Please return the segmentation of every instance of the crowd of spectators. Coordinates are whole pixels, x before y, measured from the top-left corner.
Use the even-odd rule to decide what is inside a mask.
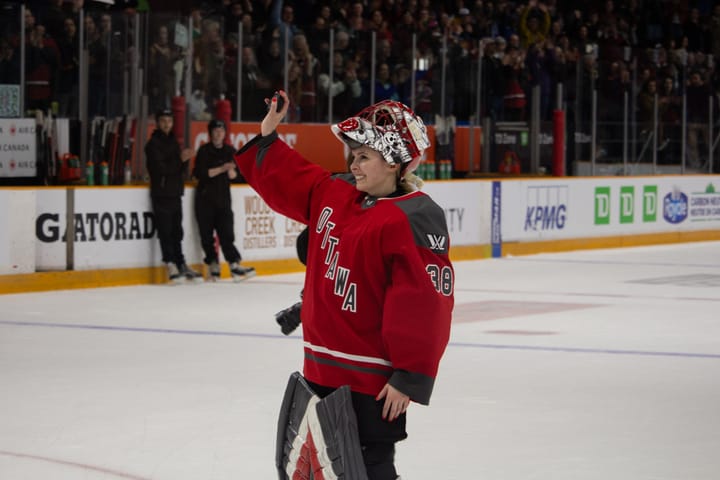
[[[235,109],[237,87],[241,81],[242,120],[259,121],[264,113],[263,98],[286,85],[293,104],[289,122],[325,122],[341,119],[367,105],[373,91],[375,101],[390,97],[412,105],[430,123],[443,107],[461,122],[473,119],[476,107],[478,58],[482,58],[481,102],[483,114],[497,120],[528,120],[531,90],[539,86],[541,119],[551,119],[558,82],[563,84],[564,99],[570,117],[587,118],[591,102],[590,88],[598,89],[599,122],[622,121],[622,92],[631,92],[635,116],[645,132],[654,116],[654,97],[657,92],[663,135],[679,125],[679,98],[686,93],[693,141],[709,133],[702,128],[708,117],[708,97],[715,97],[720,85],[713,61],[720,55],[720,4],[707,0],[589,0],[581,4],[568,0],[445,0],[335,0],[297,1],[269,0],[227,0],[203,3],[172,15],[154,10],[150,0],[146,33],[144,63],[151,110],[168,107],[172,97],[181,91],[185,72],[191,72],[193,93],[190,110],[197,120],[211,116],[214,102],[223,94]],[[37,12],[28,7],[25,14],[27,109],[46,108],[56,101],[61,114],[77,115],[78,26],[83,0],[50,0]],[[111,111],[111,99],[123,77],[121,69],[128,61],[128,30],[121,35],[112,26],[124,12],[108,12],[97,2],[86,2],[84,19],[85,39],[89,53],[88,108],[91,116]],[[19,70],[17,36],[0,37],[0,83],[17,83]],[[185,68],[186,38],[193,43],[192,65]],[[188,25],[191,17],[192,31],[180,36],[179,25]],[[238,48],[242,65],[242,79],[237,79]],[[332,119],[328,118],[329,97],[333,97]],[[287,40],[289,64],[282,61]],[[415,89],[411,88],[413,65],[415,69]],[[371,35],[376,38],[374,63]],[[334,41],[330,59],[330,30]]]

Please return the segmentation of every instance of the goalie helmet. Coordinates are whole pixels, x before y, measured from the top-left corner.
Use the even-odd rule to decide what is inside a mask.
[[[416,115],[412,110],[402,103],[396,101],[384,100],[363,109],[358,114],[330,127],[336,137],[345,143],[352,149],[362,146],[367,146],[379,152],[389,164],[401,164],[404,170],[410,172],[415,170],[421,159],[423,153],[430,145],[427,130],[421,118]]]

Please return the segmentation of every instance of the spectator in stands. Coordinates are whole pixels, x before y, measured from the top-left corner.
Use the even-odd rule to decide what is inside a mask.
[[[323,19],[324,23],[328,29],[334,29],[338,27],[338,23],[336,17],[331,8],[327,3],[323,2],[320,6],[318,12],[318,17],[321,17]]]
[[[329,50],[329,28],[325,17],[321,15],[317,15],[312,25],[307,30],[306,35],[310,50],[318,58],[320,70],[327,70],[328,63],[327,58]],[[326,6],[323,8],[330,8]]]
[[[353,1],[344,19],[347,29],[352,32],[361,32],[366,30],[367,26],[366,24],[367,20],[364,15],[364,2],[360,1]]]
[[[508,40],[512,34],[516,34],[516,30],[515,26],[517,21],[510,6],[510,2],[498,2],[495,6],[494,19],[496,26],[497,24],[498,35]],[[519,36],[518,39],[518,43],[515,47],[519,47]]]
[[[624,48],[630,46],[629,42],[618,31],[617,27],[613,24],[612,24],[605,27],[602,35],[598,42],[599,52],[598,51],[600,61],[602,66],[610,65],[615,62],[622,62],[624,59]]]
[[[242,23],[242,18],[245,14],[243,6],[241,2],[235,0],[227,7],[227,11],[225,15],[225,25],[224,30],[226,35],[232,33],[237,34],[238,30],[239,24]]]
[[[118,20],[117,25],[113,25],[113,15],[107,12],[100,14],[100,23],[101,41],[106,50],[108,74],[107,81],[106,99],[107,115],[113,117],[122,115],[123,76],[126,66],[127,68],[126,47],[124,44],[123,33],[124,22]],[[176,79],[176,86],[180,80]]]
[[[367,25],[368,30],[376,32],[376,37],[377,41],[385,40],[392,43],[393,39],[393,34],[381,10],[377,9],[372,11],[371,17]]]
[[[50,107],[53,100],[57,71],[59,64],[59,53],[55,41],[46,35],[44,26],[35,23],[35,18],[30,9],[25,10],[25,19],[27,36],[25,65],[26,69],[26,100],[25,105],[27,110],[38,110],[47,111]]]
[[[365,62],[358,63],[355,70],[357,79],[360,87],[360,95],[352,99],[352,104],[351,111],[359,111],[367,106],[370,102],[371,87],[370,80],[371,82],[369,67]],[[409,91],[409,85],[408,87],[408,93]],[[409,100],[408,104],[410,104]]]
[[[518,51],[522,50],[521,49],[521,44],[519,35],[515,34],[511,34],[508,39],[506,48],[512,48]]]
[[[242,61],[242,107],[241,112],[243,121],[260,121],[265,115],[265,109],[261,102],[255,101],[259,98],[265,98],[271,96],[274,87],[270,80],[258,66],[256,57],[252,47],[243,47],[241,55]]]
[[[302,110],[300,106],[300,102],[302,98],[303,88],[303,70],[293,59],[288,66],[288,87],[287,94],[290,100],[290,105],[286,117],[286,121],[289,123],[300,123],[302,118],[301,116]],[[276,89],[280,89],[283,87],[279,87]]]
[[[393,81],[398,95],[399,101],[407,105],[410,105],[412,101],[412,90],[411,79],[412,73],[410,69],[406,64],[399,63],[395,65],[393,72]]]
[[[352,40],[348,32],[343,30],[339,30],[335,36],[335,45],[334,52],[338,52],[342,54],[345,59],[355,58],[356,54],[356,44]]]
[[[537,86],[539,87],[540,103],[540,117],[541,121],[546,121],[551,120],[551,115],[553,106],[552,101],[554,95],[552,82],[555,69],[555,63],[554,46],[550,40],[546,39],[529,47],[527,52],[526,61],[526,66],[530,81],[530,88]]]
[[[0,37],[0,84],[19,84],[20,78],[20,63],[19,58],[14,49],[10,41],[4,37]]]
[[[666,156],[670,163],[677,163],[681,138],[680,138],[682,110],[682,99],[678,92],[672,77],[666,77],[661,80],[659,91],[659,109],[658,113],[660,124],[659,130],[658,149],[664,152],[663,156]]]
[[[328,110],[330,99],[332,97],[333,109],[332,122],[337,122],[349,116],[353,104],[353,100],[360,96],[362,92],[360,84],[357,77],[355,61],[347,61],[341,52],[334,52],[333,76],[332,83],[329,75],[325,73],[321,73],[318,77],[318,89],[320,105],[320,122],[328,118]]]
[[[683,26],[683,35],[687,40],[687,48],[689,52],[696,52],[705,51],[706,39],[706,33],[703,26],[700,22],[700,13],[698,8],[691,8],[689,16]]]
[[[401,22],[393,27],[393,43],[392,45],[394,57],[399,59],[400,62],[411,65],[413,60],[411,56],[412,54],[412,37],[415,30],[415,23],[411,11],[404,11],[401,17]]]
[[[280,43],[278,38],[274,38],[268,42],[265,42],[260,46],[258,56],[258,64],[260,68],[270,81],[272,85],[281,85],[284,80],[285,63],[281,53]]]
[[[286,42],[291,49],[294,42],[292,40],[294,35],[300,31],[295,21],[294,7],[289,4],[284,4],[283,0],[272,0],[271,10],[270,14],[269,23],[270,28],[277,31],[279,35],[279,40],[282,54],[284,55]]]
[[[686,90],[687,112],[687,161],[689,167],[697,169],[704,168],[703,163],[704,156],[700,153],[700,142],[702,136],[702,141],[707,146],[711,140],[709,129],[709,105],[711,100],[713,103],[713,109],[716,113],[718,108],[716,97],[698,71],[694,71],[690,73],[688,84]]]
[[[44,7],[42,15],[42,22],[46,27],[48,34],[57,41],[65,35],[65,22],[66,14],[63,8],[64,0],[48,0],[48,5]]]
[[[380,63],[377,68],[377,71],[375,87],[375,101],[390,100],[400,100],[392,78],[391,77],[390,66],[386,63]]]
[[[428,46],[433,45],[434,41],[433,35],[439,33],[436,29],[438,25],[437,21],[432,17],[429,8],[419,8],[415,22],[415,30],[418,42]]]
[[[58,76],[58,81],[57,96],[59,104],[59,115],[62,117],[78,117],[78,100],[79,66],[78,60],[79,48],[79,40],[77,34],[77,28],[75,21],[72,17],[66,17],[64,21],[64,34],[58,39],[58,43],[60,54],[60,70]]]
[[[302,86],[301,96],[299,104],[301,115],[302,122],[313,122],[317,121],[317,84],[319,72],[319,61],[311,51],[305,35],[301,33],[296,33],[293,38],[293,53],[292,57],[301,70]]]
[[[204,19],[202,25],[202,35],[195,43],[193,51],[193,87],[201,92],[206,106],[204,112],[211,112],[215,103],[227,90],[224,74],[224,64],[225,58],[224,45],[220,23],[212,19]]]
[[[564,25],[562,19],[557,19],[552,22],[550,30],[548,36],[548,40],[552,41],[555,44],[557,44],[561,36],[565,35]]]
[[[107,51],[105,46],[102,41],[97,25],[95,17],[91,15],[85,15],[84,20],[86,46],[88,53],[88,115],[91,118],[97,115],[106,115],[106,102],[107,70]]]
[[[243,29],[242,46],[251,46],[257,50],[261,44],[261,35],[255,27],[252,15],[248,13],[244,13],[241,18],[241,21]]]
[[[224,66],[224,70],[223,74],[225,78],[225,82],[227,87],[227,91],[225,97],[230,101],[232,105],[236,104],[237,97],[238,77],[238,56],[240,52],[239,49],[238,33],[230,33],[225,35],[224,44],[224,48],[223,48],[225,56],[223,64]]]
[[[497,121],[503,119],[504,99],[506,91],[505,72],[505,66],[511,61],[511,57],[504,52],[498,52],[498,42],[490,40],[485,40],[482,44],[483,53],[482,58],[481,108],[483,108],[484,112],[483,116],[488,116]]]
[[[713,8],[711,18],[709,19],[708,34],[708,40],[710,44],[710,53],[712,53],[715,59],[720,59],[720,3],[716,3]]]
[[[417,79],[415,104],[416,106],[416,113],[427,123],[434,121],[434,113],[432,106],[433,88],[429,76],[429,72],[426,72]]]
[[[197,42],[202,36],[203,28],[204,14],[203,10],[199,7],[193,7],[191,10],[190,15],[192,27],[192,41]]]
[[[376,54],[376,64],[386,63],[391,67],[400,62],[393,52],[391,39],[384,38],[377,41]]]
[[[526,111],[527,101],[525,92],[527,87],[526,74],[524,66],[525,62],[525,57],[524,52],[509,46],[503,59],[503,77],[505,85],[503,100],[503,116],[506,121],[522,121],[526,119]]]
[[[618,140],[623,138],[622,128],[623,116],[623,108],[622,95],[630,88],[630,79],[626,68],[622,62],[613,62],[605,72],[601,72],[598,81],[598,117],[599,137],[604,144],[603,151],[615,159],[621,158],[622,148],[622,142]]]
[[[578,51],[580,55],[585,55],[592,54],[596,45],[594,39],[589,38],[589,31],[587,25],[581,25],[578,30],[576,36],[571,39],[571,45]]]
[[[80,12],[85,8],[85,4],[84,0],[72,0],[68,1],[65,1],[64,8],[66,12],[66,15],[71,16],[75,19],[77,25],[79,25],[80,17]]]
[[[549,32],[551,23],[551,18],[546,5],[543,3],[538,3],[537,0],[530,0],[527,6],[523,11],[520,18],[519,29],[521,44],[523,48],[528,48],[532,45],[536,44],[545,40]]]
[[[649,78],[642,87],[637,99],[637,119],[641,132],[641,138],[646,138],[654,131],[655,107],[656,98],[658,95],[657,80],[654,78]],[[660,134],[657,138],[663,138]]]
[[[161,24],[158,28],[155,41],[150,47],[149,52],[148,79],[149,99],[151,112],[171,107],[171,98],[176,95],[175,87],[176,83],[174,66],[175,62],[181,58],[180,51],[174,46],[170,44],[168,27]]]
[[[618,21],[618,17],[617,13],[615,9],[615,4],[613,0],[605,0],[605,1],[601,10],[598,14],[599,21],[601,26],[605,27],[613,25],[613,26],[617,25]]]

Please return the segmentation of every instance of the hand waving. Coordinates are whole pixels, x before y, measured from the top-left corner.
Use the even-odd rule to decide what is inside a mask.
[[[270,99],[265,98],[265,102],[268,106],[268,111],[261,124],[261,135],[264,136],[270,135],[276,128],[285,116],[287,112],[289,104],[289,99],[285,91],[280,90]],[[282,107],[279,112],[277,109],[278,105],[278,96],[282,98]]]

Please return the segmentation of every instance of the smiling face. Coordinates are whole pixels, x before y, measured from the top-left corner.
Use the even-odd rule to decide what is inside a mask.
[[[383,158],[379,152],[368,147],[362,146],[351,151],[351,159],[350,170],[356,181],[356,188],[373,196],[378,197],[388,196],[396,190],[397,186],[397,172],[399,167],[397,164],[391,165]]]

